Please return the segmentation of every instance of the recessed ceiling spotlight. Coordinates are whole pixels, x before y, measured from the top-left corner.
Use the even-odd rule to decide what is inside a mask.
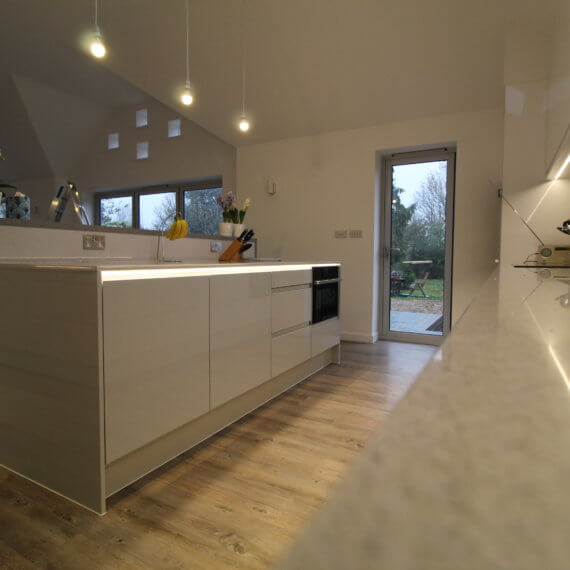
[[[98,0],[95,0],[95,30],[92,41],[90,45],[90,51],[93,56],[99,59],[104,58],[107,52],[98,23]]]

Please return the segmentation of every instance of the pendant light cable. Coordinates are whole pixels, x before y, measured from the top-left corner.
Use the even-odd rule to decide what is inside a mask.
[[[98,0],[94,0],[94,12],[95,20],[94,33],[92,41],[90,46],[90,50],[93,56],[99,59],[105,57],[106,53],[106,48],[104,44],[101,32],[99,25],[99,17]]]
[[[190,53],[189,46],[189,0],[185,0],[186,14],[186,83],[189,84],[190,80],[190,75],[189,54]]]
[[[238,124],[238,128],[245,133],[250,129],[250,123],[246,115],[245,110],[246,86],[246,58],[247,54],[246,49],[247,44],[246,41],[246,31],[245,4],[245,0],[242,0],[242,16],[241,20],[242,50],[242,110],[241,119]]]
[[[189,19],[189,0],[185,0],[185,15],[186,19],[185,23],[186,27],[186,75],[185,88],[180,97],[181,102],[185,105],[188,106],[192,104],[194,99],[194,96],[192,92],[190,81],[190,42]]]
[[[242,43],[242,116],[245,116],[245,107],[246,85],[246,44],[245,21],[245,0],[242,0],[242,23],[241,27]]]

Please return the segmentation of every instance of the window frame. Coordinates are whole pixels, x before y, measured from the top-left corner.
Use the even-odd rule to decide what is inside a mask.
[[[184,200],[184,195],[185,191],[203,190],[217,188],[221,188],[223,193],[223,178],[220,176],[189,180],[173,183],[168,183],[117,190],[102,191],[94,193],[94,200],[95,220],[97,225],[103,227],[111,227],[101,225],[101,200],[107,198],[128,197],[132,197],[132,227],[128,229],[136,229],[141,231],[158,233],[158,230],[149,230],[140,228],[140,222],[139,199],[140,195],[157,194],[167,192],[176,192],[176,212],[183,212]],[[195,234],[198,235],[207,235],[205,234]]]

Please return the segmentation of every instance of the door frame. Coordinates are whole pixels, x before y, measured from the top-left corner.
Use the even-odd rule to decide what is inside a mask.
[[[456,148],[452,146],[443,148],[386,154],[381,157],[380,170],[380,205],[379,258],[380,275],[378,295],[381,309],[379,313],[379,339],[423,344],[440,345],[451,329],[452,299],[454,219]],[[427,162],[434,162],[440,160],[447,160],[447,168],[445,254],[444,287],[443,301],[444,305],[443,335],[433,335],[392,331],[389,330],[390,292],[390,267],[388,250],[391,245],[391,218],[388,214],[391,210],[392,191],[391,172],[391,166]]]

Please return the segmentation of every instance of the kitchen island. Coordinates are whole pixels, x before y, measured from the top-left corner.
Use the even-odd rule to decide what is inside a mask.
[[[25,263],[0,263],[0,290],[5,300],[0,327],[0,464],[101,514],[105,512],[108,497],[246,414],[323,367],[339,360],[339,318],[332,318],[317,324],[311,324],[311,297],[312,269],[320,263],[181,263],[159,264],[137,261],[32,260]]]
[[[561,570],[569,568],[570,492],[570,269],[518,269],[503,267],[493,275],[405,397],[367,443],[362,455],[316,520],[278,567],[283,569],[436,570],[544,569]]]

